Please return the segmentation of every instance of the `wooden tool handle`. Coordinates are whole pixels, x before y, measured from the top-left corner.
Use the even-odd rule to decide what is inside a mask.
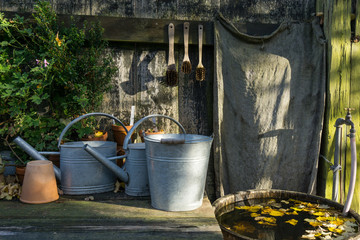
[[[184,25],[184,46],[185,56],[188,56],[188,46],[189,30],[189,24],[190,26],[189,22],[185,22]]]
[[[168,27],[169,43],[169,54],[168,65],[175,64],[174,53],[174,35],[175,29],[173,23],[170,23]]]
[[[203,35],[203,25],[199,25],[198,28],[198,32],[199,48],[199,64],[203,63],[202,62],[202,51]]]

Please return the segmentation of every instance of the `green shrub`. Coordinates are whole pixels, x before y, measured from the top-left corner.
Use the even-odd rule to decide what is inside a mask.
[[[103,30],[98,22],[94,23],[84,23],[80,28],[73,18],[69,27],[59,22],[57,15],[51,8],[49,3],[45,1],[38,1],[31,17],[26,19],[17,15],[11,19],[6,18],[3,13],[0,13],[0,132],[1,138],[12,137],[19,135],[38,150],[56,150],[58,138],[66,123],[78,116],[88,112],[96,111],[101,104],[103,95],[110,87],[110,82],[116,71],[112,57],[106,53],[107,43],[103,38]]]

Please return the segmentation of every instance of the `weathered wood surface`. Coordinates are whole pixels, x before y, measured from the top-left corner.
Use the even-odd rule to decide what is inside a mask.
[[[136,18],[170,19],[179,20],[184,20],[211,21],[216,13],[220,12],[227,18],[236,22],[251,22],[274,23],[279,23],[285,20],[303,20],[309,18],[315,11],[315,0],[262,0],[258,1],[250,0],[188,0],[184,1],[174,0],[165,0],[161,1],[155,0],[119,0],[115,1],[95,0],[79,0],[75,1],[71,0],[50,0],[51,5],[59,14],[82,15],[111,16],[119,17]],[[36,1],[14,0],[2,0],[0,3],[0,11],[30,11]]]
[[[352,113],[355,129],[359,129],[359,92],[359,80],[360,75],[358,70],[360,62],[359,55],[360,53],[358,43],[351,43],[351,13],[352,0],[340,1],[324,1],[324,29],[328,43],[328,81],[327,104],[322,145],[322,155],[332,162],[334,161],[335,135],[335,129],[334,125],[337,118],[345,118],[347,112],[345,108],[354,108],[357,110]],[[341,192],[341,202],[344,203],[346,199],[350,175],[350,169],[351,159],[350,155],[349,138],[345,135],[349,134],[350,127],[343,125],[342,132],[341,165],[342,165],[340,190]],[[320,167],[321,172],[319,180],[320,184],[319,189],[327,198],[331,198],[332,194],[333,174],[329,169],[330,165],[322,159]],[[357,186],[354,196],[351,208],[358,212],[360,209],[359,201],[360,197],[359,193],[359,189]],[[356,14],[356,34],[359,33],[360,27],[358,23],[359,19],[359,13]],[[358,10],[360,4],[358,0],[356,4]],[[359,135],[356,136],[357,142],[359,142]],[[360,155],[356,154],[359,160]]]
[[[85,196],[63,196],[57,201],[45,204],[24,204],[18,201],[3,201],[0,205],[0,239],[28,239],[118,239],[122,240],[133,239],[139,240],[146,239],[199,239],[210,239],[214,240],[223,238],[210,202],[205,196],[202,206],[192,211],[170,212],[155,209],[151,206],[149,197],[136,197],[130,198],[126,196],[124,192],[111,193],[93,194],[95,201],[84,201]]]
[[[164,44],[168,44],[168,25],[173,22],[175,29],[174,44],[184,44],[183,31],[183,24],[185,21],[181,20],[159,19],[133,18],[112,17],[104,16],[67,15],[59,14],[58,16],[60,21],[69,26],[71,22],[71,17],[82,28],[84,21],[91,22],[99,22],[104,29],[104,33],[103,37],[108,41],[115,42],[143,43]],[[203,39],[203,45],[213,45],[214,43],[213,22],[209,21],[193,21],[185,20],[190,23],[189,34],[189,44],[198,44],[198,26],[199,24],[203,25],[204,32]],[[6,17],[11,18],[18,14],[25,17],[31,17],[31,13],[20,13],[4,11]]]

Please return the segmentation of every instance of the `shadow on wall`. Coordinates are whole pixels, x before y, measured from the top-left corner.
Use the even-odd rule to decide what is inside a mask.
[[[145,56],[141,61],[141,54],[138,52],[134,52],[131,67],[129,73],[129,80],[121,83],[120,85],[122,89],[126,94],[131,95],[135,95],[140,92],[148,90],[147,83],[157,80],[162,84],[165,84],[165,76],[159,77],[154,77],[151,72],[149,66],[151,62],[155,57],[159,51],[151,51],[145,55]]]

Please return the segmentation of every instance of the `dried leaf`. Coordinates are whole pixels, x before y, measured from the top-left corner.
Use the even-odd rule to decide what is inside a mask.
[[[289,207],[292,209],[298,212],[301,211],[305,210],[303,209],[305,208],[293,207]]]
[[[291,215],[297,215],[299,214],[295,211],[291,212],[287,212],[284,214]]]
[[[342,229],[338,228],[329,227],[328,229],[329,231],[341,234],[343,231]]]
[[[251,213],[250,216],[254,218],[257,217],[262,216],[260,214],[256,213]]]
[[[316,239],[315,234],[312,233],[307,235],[302,235],[302,237],[300,238],[305,239]]]
[[[264,207],[260,205],[255,205],[253,206],[238,206],[234,207],[237,209],[244,210],[251,212],[257,212]]]
[[[261,213],[264,214],[268,214],[272,216],[283,216],[284,214],[283,212],[269,208],[264,209]]]
[[[120,189],[120,183],[118,180],[115,184],[114,194],[115,193],[117,193]]]
[[[298,220],[294,219],[291,219],[285,222],[288,223],[294,226],[298,223]]]
[[[276,223],[276,218],[272,217],[265,217],[263,220],[270,223]]]
[[[316,216],[324,216],[325,214],[325,212],[319,211],[317,212],[310,213],[313,215]]]

